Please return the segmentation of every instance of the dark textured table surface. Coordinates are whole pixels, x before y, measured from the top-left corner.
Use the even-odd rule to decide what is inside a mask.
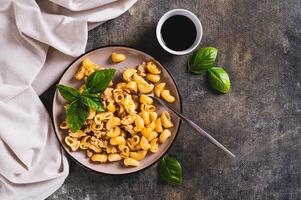
[[[65,199],[80,200],[118,199],[231,199],[301,199],[301,38],[301,5],[300,0],[205,0],[152,1],[148,0],[139,2],[122,16],[90,31],[87,50],[106,45],[117,44],[128,45],[144,51],[154,56],[171,71],[178,83],[183,100],[183,113],[189,116],[236,154],[237,159],[231,159],[185,125],[182,125],[176,141],[168,153],[178,158],[182,163],[184,170],[184,183],[180,186],[169,186],[159,179],[155,165],[139,173],[123,176],[112,176],[97,174],[83,168],[71,161],[70,174],[61,188],[51,196],[47,200]],[[232,86],[231,91],[225,95],[221,95],[211,90],[206,81],[206,76],[188,74],[186,70],[187,56],[173,56],[166,53],[160,48],[155,38],[155,27],[158,20],[165,12],[174,8],[186,8],[197,14],[203,25],[204,33],[200,46],[213,46],[219,48],[218,65],[224,66],[230,75]],[[50,89],[42,98],[49,105]]]

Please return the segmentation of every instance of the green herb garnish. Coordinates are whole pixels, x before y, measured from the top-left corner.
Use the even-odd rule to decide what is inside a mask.
[[[211,86],[218,91],[223,93],[227,93],[230,89],[230,81],[229,77],[227,73],[223,68],[217,67],[212,67],[208,70],[209,76],[209,81]]]
[[[86,87],[89,92],[89,93],[93,94],[103,92],[107,87],[112,79],[114,75],[116,70],[114,69],[106,69],[104,70],[103,70],[95,72],[89,76],[86,83]]]
[[[216,48],[212,47],[204,47],[206,48],[201,48],[196,51],[189,56],[188,63],[188,71],[195,74],[200,74],[204,72],[205,72],[212,67],[216,59],[218,50]]]
[[[229,77],[227,73],[223,68],[213,66],[216,59],[218,50],[216,48],[212,47],[205,47],[199,49],[190,55],[188,61],[188,71],[194,74],[200,74],[206,72],[210,73],[209,74],[209,81],[211,86],[218,91],[223,93],[227,93],[230,89],[230,81]]]
[[[85,105],[97,111],[102,112],[104,111],[103,105],[101,99],[100,100],[99,96],[88,95],[84,95],[84,93],[81,97],[81,102]]]
[[[88,116],[88,107],[81,103],[80,99],[73,101],[69,106],[67,110],[66,109],[67,120],[70,125],[71,131],[74,132],[75,132],[80,129],[83,125],[85,121]]]
[[[114,75],[116,70],[114,69],[106,69],[97,71],[90,75],[87,80],[85,90],[81,93],[76,89],[63,85],[57,85],[58,90],[62,96],[69,104],[68,108],[67,108],[66,112],[67,118],[66,116],[67,121],[70,125],[71,131],[74,132],[82,128],[84,123],[87,118],[89,113],[88,108],[94,109],[100,112],[104,111],[104,109],[101,98],[100,99],[99,93],[104,91],[108,86]]]
[[[164,157],[164,158],[160,160],[158,167],[159,174],[162,179],[168,183],[172,185],[178,185],[182,183],[182,169],[181,165],[178,160],[172,157]]]
[[[68,86],[62,85],[57,85],[57,87],[59,91],[63,98],[69,102],[73,102],[73,101],[78,99],[80,96],[80,95],[79,91],[75,89]]]

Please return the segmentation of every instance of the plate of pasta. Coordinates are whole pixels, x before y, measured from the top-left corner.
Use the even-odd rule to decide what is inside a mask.
[[[177,86],[172,76],[165,67],[148,54],[129,47],[119,46],[108,46],[95,49],[81,56],[72,63],[63,74],[57,86],[53,101],[53,122],[56,135],[64,150],[77,162],[87,168],[104,174],[127,174],[139,171],[148,167],[157,162],[168,151],[175,139],[180,126],[180,121],[177,117],[155,101],[149,94],[159,97],[172,105],[177,111],[181,111],[181,100]]]

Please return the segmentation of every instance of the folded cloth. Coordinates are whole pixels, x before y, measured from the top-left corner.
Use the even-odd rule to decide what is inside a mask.
[[[0,200],[39,199],[44,199],[60,187],[68,174],[68,163],[56,139],[49,115],[38,96],[50,86],[61,74],[69,63],[77,56],[84,53],[89,29],[101,23],[119,16],[132,6],[136,0],[47,0],[23,0],[19,1],[11,0],[0,0],[0,7],[0,95]]]

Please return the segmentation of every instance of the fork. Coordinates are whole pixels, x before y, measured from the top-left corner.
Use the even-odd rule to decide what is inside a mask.
[[[192,121],[180,113],[176,111],[173,107],[161,99],[155,96],[153,95],[155,94],[148,94],[146,95],[154,99],[166,108],[167,108],[171,111],[178,117],[196,131],[206,138],[213,144],[215,145],[222,150],[229,156],[235,158],[235,155],[225,147],[219,142],[215,139],[208,133],[202,129],[202,128]]]

